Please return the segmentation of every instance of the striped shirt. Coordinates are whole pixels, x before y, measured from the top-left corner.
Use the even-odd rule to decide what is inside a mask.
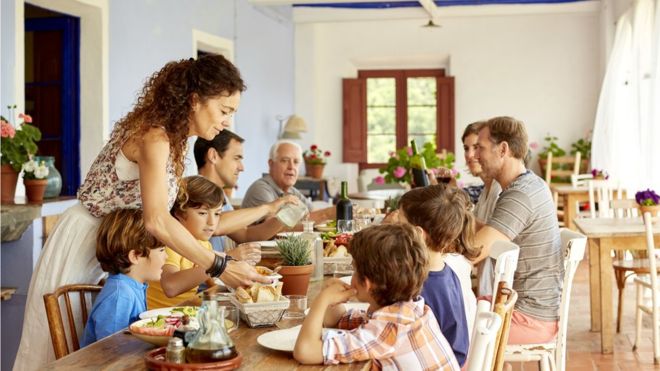
[[[424,299],[420,297],[417,301],[400,302],[381,308],[369,315],[363,310],[349,310],[339,321],[337,327],[343,330],[330,330],[323,335],[323,352],[325,364],[349,363],[357,361],[373,360],[373,368],[387,370],[461,370],[449,344],[441,332],[438,324],[430,308],[424,304]]]
[[[512,288],[518,292],[518,300],[515,305],[516,310],[538,319],[548,321],[558,320],[563,271],[563,259],[556,210],[548,185],[539,177],[528,170],[513,181],[500,195],[492,215],[488,220],[487,224],[505,235],[520,247],[519,259]]]

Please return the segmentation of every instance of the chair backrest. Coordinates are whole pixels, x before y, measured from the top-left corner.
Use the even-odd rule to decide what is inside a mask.
[[[568,229],[562,228],[560,232],[564,257],[564,273],[561,297],[560,302],[559,325],[555,355],[555,363],[558,370],[565,370],[566,348],[566,340],[569,310],[573,279],[576,271],[580,263],[583,259],[587,241],[586,236]]]
[[[493,297],[494,299],[497,292],[498,284],[502,281],[506,282],[506,287],[511,288],[513,287],[513,279],[517,266],[520,247],[513,242],[500,240],[494,242],[490,250],[489,256],[496,260],[495,266],[493,272]],[[491,309],[492,311],[494,308],[495,302],[493,299]]]
[[[509,288],[505,287],[505,283],[503,281],[498,284],[498,289],[493,299],[495,304],[493,312],[497,314],[502,320],[502,324],[498,333],[495,343],[494,358],[492,368],[493,371],[502,371],[504,360],[504,353],[508,340],[509,331],[512,313],[518,297],[517,292]]]
[[[610,179],[606,180],[600,180],[594,179],[588,181],[590,216],[592,218],[601,217],[611,218],[615,216],[610,207],[610,202],[615,199],[615,195],[614,191],[616,190],[616,199],[622,199],[622,189],[619,183]],[[596,204],[598,204],[598,209],[596,212]]]
[[[77,328],[83,329],[87,321],[89,311],[91,310],[93,299],[92,294],[98,293],[101,290],[102,286],[83,284],[61,286],[53,293],[43,295],[48,323],[56,359],[58,359],[80,348],[78,338],[78,333]],[[63,318],[60,307],[60,297],[64,295],[64,302],[66,310],[66,318]],[[70,343],[67,339],[67,332],[65,329],[65,323],[67,324]],[[78,294],[72,297],[72,293]],[[82,318],[76,318],[81,315]]]
[[[550,184],[553,178],[569,178],[573,175],[579,174],[581,158],[581,152],[576,152],[575,156],[569,156],[553,157],[552,152],[548,152],[547,159],[545,177],[546,182]]]
[[[572,174],[571,177],[571,185],[575,188],[583,186],[587,187],[587,181],[593,179],[593,175],[591,173],[587,173],[585,174]]]
[[[612,213],[615,218],[633,218],[638,216],[638,207],[636,201],[632,199],[615,199],[610,201],[610,206]]]
[[[491,370],[494,356],[495,343],[498,332],[501,327],[502,321],[501,317],[493,312],[488,311],[478,313],[475,322],[472,339],[470,345],[467,357],[466,366],[466,371],[478,371]]]

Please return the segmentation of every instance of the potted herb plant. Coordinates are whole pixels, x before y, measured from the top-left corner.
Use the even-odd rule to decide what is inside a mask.
[[[282,258],[282,267],[279,273],[282,277],[283,287],[281,292],[285,295],[307,295],[307,291],[311,275],[313,271],[313,266],[311,260],[311,253],[308,242],[299,236],[292,235],[277,241],[277,248]]]

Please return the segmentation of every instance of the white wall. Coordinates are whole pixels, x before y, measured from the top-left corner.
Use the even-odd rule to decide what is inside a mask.
[[[556,9],[548,13],[534,14],[533,5],[526,5],[527,13],[508,15],[497,6],[498,14],[489,15],[487,6],[480,7],[476,14],[471,6],[451,11],[453,16],[441,17],[442,29],[420,28],[424,18],[378,21],[308,22],[297,16],[295,47],[296,83],[295,107],[298,113],[312,122],[313,128],[305,142],[315,142],[334,152],[327,168],[329,174],[353,180],[357,174],[357,166],[341,164],[342,118],[341,78],[356,77],[358,68],[383,67],[383,60],[389,61],[387,67],[447,67],[450,75],[455,76],[456,126],[455,148],[459,159],[459,168],[464,168],[463,153],[460,138],[463,128],[470,122],[498,115],[510,115],[525,121],[531,141],[540,141],[549,132],[559,137],[560,145],[567,147],[592,128],[601,80],[599,6],[569,5],[543,5],[541,9]],[[312,11],[305,9],[305,17]]]

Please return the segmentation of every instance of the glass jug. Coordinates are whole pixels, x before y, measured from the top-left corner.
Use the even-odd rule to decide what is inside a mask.
[[[213,300],[203,301],[202,306],[198,311],[197,318],[200,324],[200,328],[196,335],[190,342],[186,350],[186,361],[189,363],[198,363],[217,362],[232,359],[238,355],[235,349],[233,342],[229,336],[225,327],[225,320],[224,307],[218,306],[217,301]]]

